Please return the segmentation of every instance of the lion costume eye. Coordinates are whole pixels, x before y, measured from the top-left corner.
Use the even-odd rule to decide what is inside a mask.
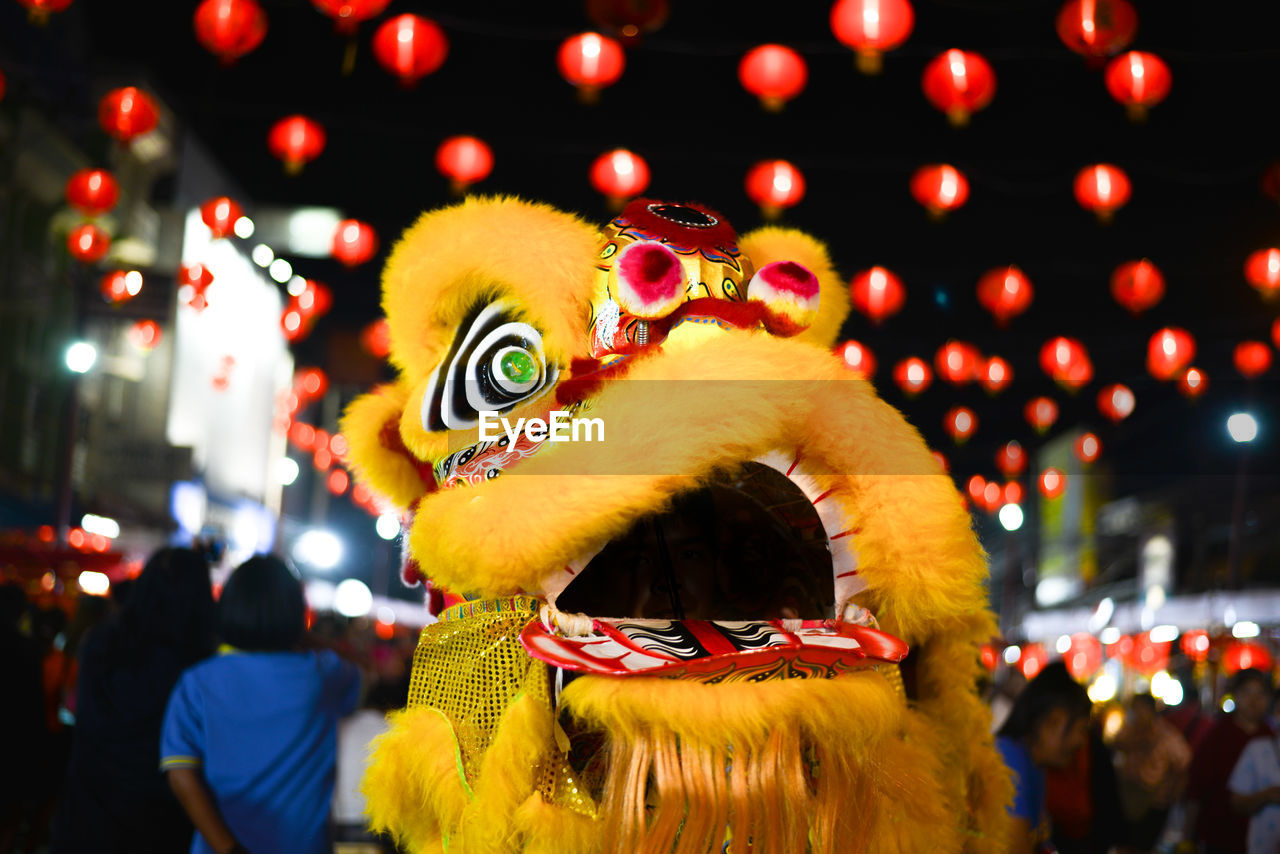
[[[518,320],[512,302],[497,301],[473,310],[463,321],[448,353],[431,379],[423,399],[421,418],[425,430],[466,429],[477,425],[479,413],[483,411],[507,412],[554,384],[557,374],[556,366],[547,364],[541,333],[528,323]]]

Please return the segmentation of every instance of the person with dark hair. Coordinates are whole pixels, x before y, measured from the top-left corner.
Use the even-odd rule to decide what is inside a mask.
[[[1227,688],[1235,705],[1233,711],[1218,718],[1194,752],[1190,768],[1184,836],[1186,840],[1199,842],[1206,854],[1245,854],[1247,821],[1232,808],[1228,785],[1231,773],[1247,745],[1254,739],[1271,737],[1273,733],[1265,720],[1272,691],[1271,678],[1259,669],[1243,669],[1235,675]]]
[[[213,650],[214,607],[208,565],[199,554],[187,549],[167,548],[154,553],[137,579],[127,602],[119,611],[86,634],[82,643],[76,693],[76,722],[67,776],[54,824],[51,852],[170,852],[188,847],[193,828],[154,763],[167,697],[184,669],[208,656]]]
[[[1124,725],[1116,736],[1114,747],[1117,752],[1121,802],[1125,813],[1127,851],[1148,852],[1154,849],[1165,826],[1172,804],[1180,795],[1186,781],[1186,771],[1191,759],[1191,753],[1186,741],[1172,725],[1158,716],[1155,698],[1147,692],[1131,697]]]
[[[1084,688],[1072,678],[1062,661],[1055,661],[1042,669],[1027,685],[1015,701],[1004,723],[997,734],[996,745],[1014,776],[1015,798],[1010,810],[1012,820],[1008,850],[1011,854],[1029,854],[1048,841],[1050,828],[1046,808],[1046,768],[1066,768],[1087,739],[1091,703]]]
[[[358,708],[361,691],[360,670],[328,650],[302,650],[306,608],[301,583],[281,559],[269,556],[254,556],[235,570],[223,588],[218,605],[218,628],[224,644],[221,654],[186,671],[174,689],[166,712],[161,743],[161,768],[197,830],[190,849],[193,854],[226,854],[232,852],[315,854],[329,851],[328,825],[334,784],[337,720]]]

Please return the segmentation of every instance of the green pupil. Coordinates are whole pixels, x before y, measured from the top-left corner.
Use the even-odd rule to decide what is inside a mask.
[[[511,351],[502,356],[500,366],[503,375],[511,382],[521,384],[529,382],[536,378],[536,365],[531,355],[523,351]]]

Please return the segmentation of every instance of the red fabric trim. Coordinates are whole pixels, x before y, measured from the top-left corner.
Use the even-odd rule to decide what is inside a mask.
[[[711,655],[732,654],[738,652],[737,648],[726,638],[712,626],[710,621],[700,620],[686,620],[681,623],[698,641],[707,651]]]

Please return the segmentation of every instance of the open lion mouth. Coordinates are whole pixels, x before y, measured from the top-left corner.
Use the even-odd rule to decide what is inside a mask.
[[[577,569],[566,567],[569,583],[549,597],[554,604],[524,630],[520,638],[531,655],[564,670],[582,673],[661,676],[711,682],[831,676],[883,662],[897,663],[907,654],[905,643],[875,627],[874,617],[856,606],[846,607],[849,594],[856,590],[849,531],[831,531],[819,508],[830,493],[814,494],[796,459],[773,453],[678,497],[666,511],[640,519]]]

